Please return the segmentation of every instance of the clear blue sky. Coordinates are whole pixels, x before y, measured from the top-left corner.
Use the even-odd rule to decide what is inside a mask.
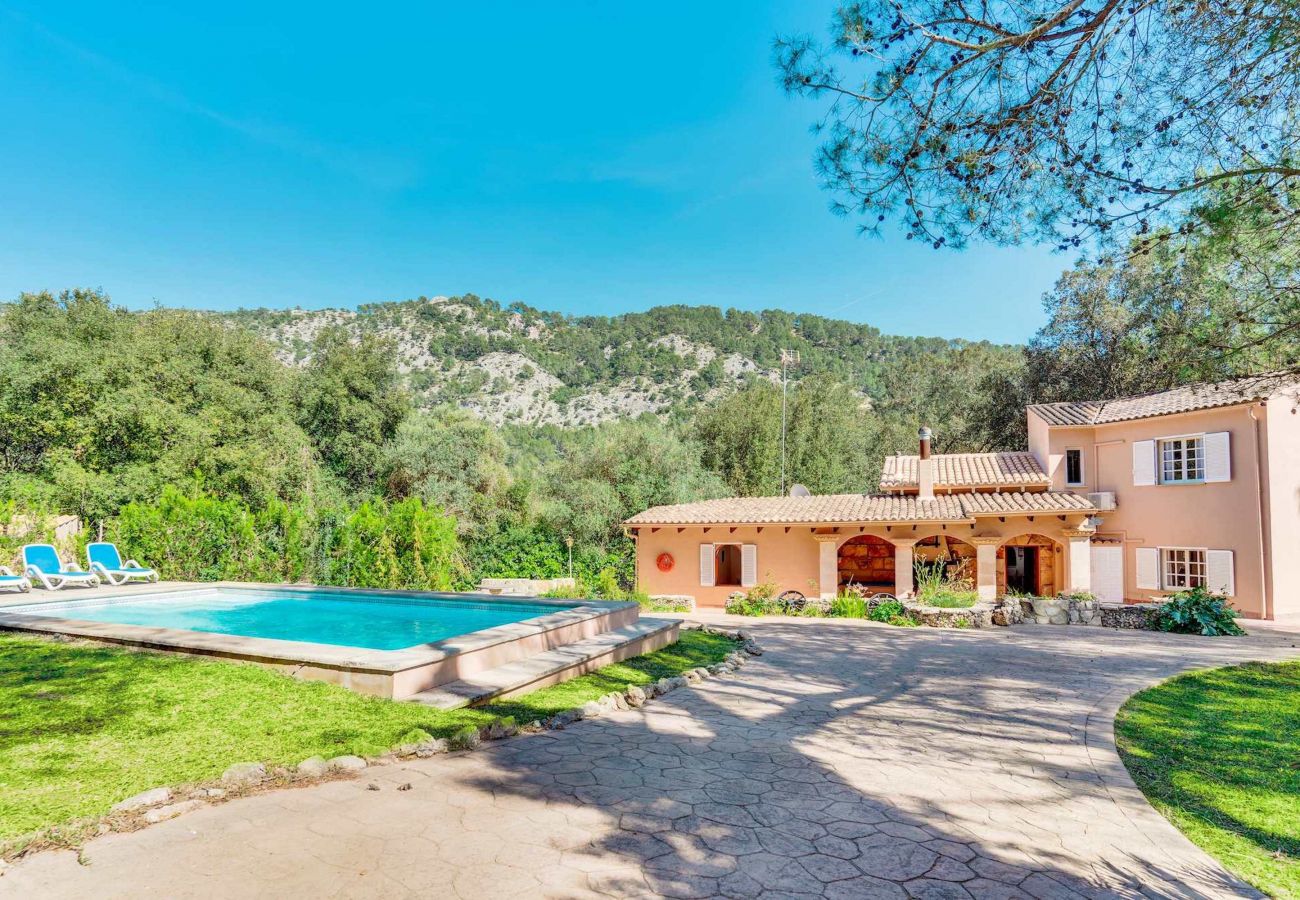
[[[713,4],[507,3],[331,4],[283,3],[46,3],[0,0],[0,299],[28,290],[98,285],[126,305],[321,307],[465,292],[573,313],[611,313],[676,302],[806,311],[870,323],[890,332],[1023,341],[1042,323],[1040,297],[1070,260],[1039,248],[972,247],[965,252],[933,251],[892,232],[883,239],[857,236],[854,222],[832,216],[812,171],[814,106],[785,98],[775,83],[769,47],[776,32],[824,32],[833,1]]]

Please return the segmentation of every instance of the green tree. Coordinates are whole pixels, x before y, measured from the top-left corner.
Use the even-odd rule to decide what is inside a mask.
[[[733,493],[743,496],[768,496],[778,494],[780,487],[781,392],[779,387],[765,381],[726,395],[698,412],[693,428],[701,446],[703,464],[724,479]]]
[[[545,475],[543,519],[558,535],[571,537],[581,545],[607,550],[626,543],[620,524],[628,517],[650,506],[685,502],[726,495],[726,484],[702,465],[699,447],[692,440],[656,420],[647,418],[634,421],[620,421],[575,434],[566,454],[549,468]]]
[[[379,480],[385,444],[392,440],[410,408],[410,399],[401,384],[391,343],[366,332],[354,339],[341,327],[324,328],[314,343],[311,361],[302,375],[297,392],[298,421],[313,440],[326,464],[354,491],[366,491]]]
[[[842,381],[826,376],[810,376],[790,386],[787,400],[786,459],[786,484],[801,483],[815,493],[860,492],[869,489],[878,475],[879,423],[867,398]],[[781,388],[769,382],[759,382],[720,400],[700,412],[694,425],[705,465],[721,475],[734,493],[746,496],[770,496],[779,493],[781,466]]]
[[[1300,34],[1293,0],[1234,3],[1179,2],[1082,4],[1076,0],[867,0],[841,3],[835,9],[829,48],[807,38],[778,39],[775,57],[787,91],[827,101],[820,171],[841,212],[862,214],[868,228],[890,216],[901,219],[909,234],[938,245],[959,245],[972,235],[1008,242],[1032,237],[1070,246],[1096,235],[1126,237],[1149,234],[1161,223],[1177,225],[1194,209],[1198,228],[1234,210],[1255,207],[1261,194],[1275,210],[1273,227],[1300,231],[1300,213],[1289,196],[1300,179]]]
[[[295,424],[290,403],[292,379],[265,342],[247,332],[227,327],[206,314],[160,309],[136,315],[112,306],[106,295],[74,289],[60,294],[23,294],[13,303],[0,305],[0,481],[0,493],[37,493],[53,508],[95,519],[111,516],[126,502],[157,499],[166,484],[191,484],[197,477],[208,490],[235,495],[256,506],[273,497],[296,500],[317,495],[325,488],[309,437]]]
[[[398,499],[410,496],[420,497],[426,504],[442,508],[455,516],[462,534],[471,534],[495,527],[497,519],[508,500],[501,495],[510,488],[513,478],[506,462],[507,447],[499,432],[487,423],[462,410],[442,406],[428,414],[415,414],[402,424],[392,442],[385,448],[383,469],[388,495]]]

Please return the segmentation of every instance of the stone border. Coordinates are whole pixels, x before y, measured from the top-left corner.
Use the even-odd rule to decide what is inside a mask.
[[[981,600],[968,607],[936,607],[923,605],[912,599],[899,600],[906,615],[919,625],[929,627],[972,628],[991,627],[994,623],[993,615],[997,606],[996,601]]]
[[[610,692],[584,705],[520,727],[508,717],[478,728],[469,725],[449,738],[434,738],[420,743],[403,745],[378,757],[340,756],[327,760],[315,755],[292,767],[280,766],[269,768],[261,762],[235,763],[226,769],[218,781],[193,784],[177,788],[155,787],[118,802],[108,814],[80,828],[55,826],[41,833],[9,859],[19,859],[47,849],[79,847],[83,840],[118,832],[132,832],[208,805],[281,788],[306,787],[323,782],[353,777],[370,767],[395,763],[401,760],[477,750],[486,742],[563,729],[581,720],[598,718],[606,713],[640,707],[679,688],[697,685],[711,678],[732,674],[744,665],[748,656],[761,656],[764,651],[745,628],[731,630],[697,622],[682,622],[680,628],[726,637],[741,644],[723,662],[693,669],[643,686],[632,685],[625,691]],[[0,878],[11,862],[0,857]]]

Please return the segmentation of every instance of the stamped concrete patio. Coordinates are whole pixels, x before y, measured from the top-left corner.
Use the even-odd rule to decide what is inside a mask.
[[[473,753],[373,768],[356,780],[267,793],[200,810],[143,831],[99,838],[83,851],[37,854],[0,877],[0,897],[571,897],[596,895],[906,897],[1237,897],[1254,895],[1171,828],[1136,792],[1114,750],[1111,720],[1131,692],[1184,669],[1244,660],[1300,656],[1297,635],[1270,630],[1236,640],[1035,626],[974,632],[893,629],[859,622],[772,619],[749,624],[768,652],[734,676],[675,693],[648,706],[554,732],[510,740]]]

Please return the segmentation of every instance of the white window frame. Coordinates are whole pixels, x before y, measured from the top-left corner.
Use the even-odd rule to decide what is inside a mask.
[[[1208,561],[1208,549],[1197,547],[1159,547],[1159,579],[1162,590],[1178,591],[1191,589],[1195,587],[1208,587],[1209,578]],[[1186,554],[1181,562],[1171,558],[1171,554]],[[1175,574],[1170,570],[1175,566],[1183,566],[1182,574]],[[1198,563],[1190,554],[1199,554],[1200,558]],[[1199,566],[1199,574],[1192,571]]]
[[[1205,484],[1205,473],[1206,453],[1204,433],[1163,437],[1156,439],[1157,475],[1160,484],[1180,485],[1185,484]],[[1166,446],[1176,443],[1181,444],[1182,461],[1184,477],[1171,477],[1166,467]],[[1186,477],[1187,465],[1187,444],[1193,441],[1197,442],[1198,451],[1195,457],[1197,477]],[[1169,462],[1173,462],[1172,457]]]
[[[1083,448],[1065,448],[1064,460],[1065,474],[1065,486],[1076,487],[1087,485],[1087,476]],[[1071,453],[1077,453],[1079,462],[1079,479],[1076,481],[1071,481],[1069,477],[1069,459]]]

